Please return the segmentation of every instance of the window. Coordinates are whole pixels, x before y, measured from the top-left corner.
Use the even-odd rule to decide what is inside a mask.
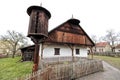
[[[79,51],[79,49],[76,49],[76,53],[77,55],[80,54]]]
[[[103,49],[99,49],[99,52],[103,52]]]
[[[54,48],[55,52],[54,56],[55,55],[60,55],[60,48]]]

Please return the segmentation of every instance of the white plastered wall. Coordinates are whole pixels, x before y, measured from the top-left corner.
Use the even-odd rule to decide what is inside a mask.
[[[48,45],[43,45],[45,46],[43,50],[43,58],[44,58],[50,57],[48,58],[52,57],[61,57],[68,56],[72,56],[72,51],[70,47],[66,45],[59,45],[52,44]],[[81,57],[87,57],[87,47],[78,46],[74,46],[74,52],[73,50],[74,56]],[[54,55],[55,51],[54,53],[54,48],[60,48],[60,55]],[[80,54],[76,54],[75,49],[79,49],[80,51],[79,50]],[[41,55],[41,47],[44,46],[40,44],[40,48],[39,55]]]

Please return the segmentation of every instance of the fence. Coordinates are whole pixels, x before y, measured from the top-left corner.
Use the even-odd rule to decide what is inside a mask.
[[[14,80],[49,80],[49,75],[51,74],[49,74],[51,70],[50,68],[47,68],[43,70],[38,70],[38,71],[27,75],[23,77],[17,78]]]
[[[67,64],[62,64],[50,66],[42,70],[40,70],[36,72],[26,76],[27,77],[19,78],[15,79],[18,80],[74,80],[82,76],[83,76],[96,72],[103,70],[103,66],[101,61],[99,60],[94,60],[82,59],[77,62],[71,63],[69,64],[65,63]]]
[[[43,59],[44,62],[57,62],[68,61],[72,61],[73,59],[73,57],[69,56],[70,57],[66,56],[62,56],[64,57],[56,57],[44,58]],[[74,57],[74,61],[78,61],[80,58],[81,57]]]
[[[68,64],[72,62],[77,62],[79,60],[88,59],[85,57],[73,57],[75,58],[68,56],[70,57],[67,56],[63,56],[65,57],[56,57],[46,58],[42,59],[40,63],[41,63],[43,64],[39,65],[40,70],[42,67],[42,69],[47,66],[51,65],[62,64],[66,64],[67,63]]]
[[[94,54],[96,55],[105,56],[118,57],[120,57],[120,52],[95,52]]]

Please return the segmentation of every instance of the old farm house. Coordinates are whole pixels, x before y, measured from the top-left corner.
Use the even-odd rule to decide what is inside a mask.
[[[71,19],[67,21],[62,24],[51,31],[49,32],[48,37],[44,42],[40,44],[40,53],[42,54],[40,54],[43,58],[48,57],[57,57],[72,56],[87,57],[87,46],[94,46],[94,44],[87,34],[86,33],[81,27],[80,24],[79,26],[80,21],[76,19]]]
[[[87,57],[87,47],[93,47],[94,45],[93,41],[90,38],[87,34],[82,28],[79,24],[81,22],[77,19],[70,19],[68,20],[62,24],[52,30],[48,33],[48,38],[47,38],[40,43],[39,55],[42,57],[39,57],[43,59],[46,58],[54,58],[58,59],[59,58],[57,57],[62,58],[64,57],[66,60],[66,57]],[[25,51],[21,51],[24,52],[23,54],[27,54],[26,53],[27,52]],[[25,50],[26,50],[26,48],[25,46],[25,49],[24,48],[21,50]],[[30,50],[27,49],[28,51]]]
[[[74,80],[84,75],[87,75],[96,72],[101,71],[103,67],[102,66],[102,62],[97,60],[90,59],[86,59],[87,55],[88,57],[88,50],[87,52],[88,46],[92,52],[92,47],[95,45],[88,35],[87,34],[82,28],[79,24],[81,22],[77,19],[72,18],[66,21],[52,30],[48,32],[48,20],[51,16],[49,12],[45,8],[37,6],[32,6],[27,9],[28,15],[30,15],[30,22],[28,31],[28,35],[34,43],[35,45],[30,46],[22,48],[21,50],[23,53],[23,57],[22,59],[26,60],[33,59],[34,64],[32,70],[33,73],[31,77],[28,78],[31,80],[31,79],[40,80]],[[28,59],[23,59],[25,58],[30,58]],[[81,57],[85,57],[85,58],[81,58]]]

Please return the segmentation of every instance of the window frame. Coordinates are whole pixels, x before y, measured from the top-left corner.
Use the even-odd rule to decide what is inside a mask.
[[[54,48],[54,55],[60,55],[60,48]]]
[[[80,55],[80,49],[75,49],[76,53],[76,55]]]

